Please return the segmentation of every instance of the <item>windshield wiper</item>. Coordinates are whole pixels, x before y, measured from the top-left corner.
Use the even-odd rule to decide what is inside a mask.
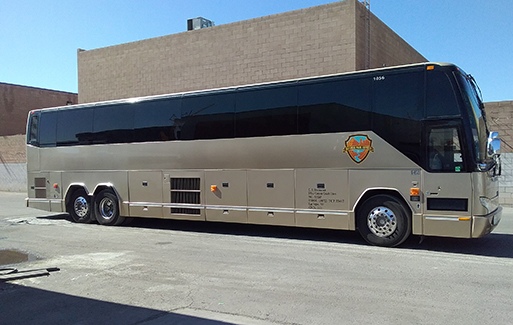
[[[488,133],[488,126],[485,109],[481,90],[475,79],[471,74],[466,74],[466,78],[469,82],[474,90],[475,93],[479,101],[479,108],[483,117]]]
[[[471,83],[479,98],[482,104],[483,100],[483,99],[481,90],[477,83],[475,79],[472,75],[468,74],[467,76],[467,80]]]
[[[472,75],[468,74],[466,77],[472,86],[479,100],[480,104],[480,109],[482,112],[484,116],[485,114],[482,92],[475,79]]]

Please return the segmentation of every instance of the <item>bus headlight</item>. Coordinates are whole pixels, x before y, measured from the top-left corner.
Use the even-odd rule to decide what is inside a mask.
[[[481,204],[487,211],[487,213],[494,211],[494,206],[493,201],[486,197],[479,197]]]

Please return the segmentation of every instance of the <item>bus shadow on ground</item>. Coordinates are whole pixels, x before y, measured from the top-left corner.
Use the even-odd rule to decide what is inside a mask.
[[[361,245],[368,245],[357,231],[348,231],[325,229],[319,229],[275,226],[203,222],[184,221],[155,219],[136,219],[129,226],[135,227],[209,233],[242,236],[248,236],[291,239]],[[492,233],[482,238],[476,239],[468,239],[437,237],[430,237],[412,236],[399,247],[409,249],[473,255],[495,257],[513,258],[513,235],[500,233]]]
[[[128,225],[131,227],[139,227],[155,229],[162,229],[193,232],[238,236],[244,236],[270,238],[277,238],[303,240],[329,242],[333,242],[355,244],[363,244],[366,242],[356,233],[358,232],[327,229],[306,228],[282,226],[232,223],[214,222],[205,222],[158,219],[136,219]]]
[[[10,283],[0,283],[1,319],[0,323],[11,324],[140,324],[148,322],[158,324],[202,324],[213,325],[232,324],[225,322],[148,308],[127,305],[71,295],[28,287]]]
[[[513,258],[513,235],[502,233],[492,233],[482,238],[472,239],[446,238],[442,237],[424,237],[424,239],[421,243],[408,241],[404,247],[411,249],[441,252],[463,254],[482,256],[508,258]]]
[[[368,245],[362,237],[355,231],[290,227],[231,223],[189,221],[143,218],[134,218],[126,227],[181,231],[218,234],[236,236],[248,236],[291,239],[361,245]],[[412,236],[399,247],[409,249],[473,255],[494,257],[513,258],[513,234],[493,233],[482,238],[476,239],[463,239],[457,238]],[[67,214],[58,214],[49,216],[37,217],[54,220],[61,219],[70,220]]]

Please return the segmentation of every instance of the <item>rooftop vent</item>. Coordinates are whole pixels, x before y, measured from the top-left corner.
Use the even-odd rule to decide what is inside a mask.
[[[214,22],[205,18],[201,17],[197,17],[197,18],[188,19],[187,22],[187,30],[189,31],[194,30],[211,27],[215,26]]]

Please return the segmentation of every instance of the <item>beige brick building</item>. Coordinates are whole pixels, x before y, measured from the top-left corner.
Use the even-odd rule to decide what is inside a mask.
[[[389,66],[426,61],[427,60],[356,0],[345,0],[319,6],[203,29],[191,31],[88,51],[78,50],[78,85],[80,103],[229,86],[351,71],[375,67]]]

